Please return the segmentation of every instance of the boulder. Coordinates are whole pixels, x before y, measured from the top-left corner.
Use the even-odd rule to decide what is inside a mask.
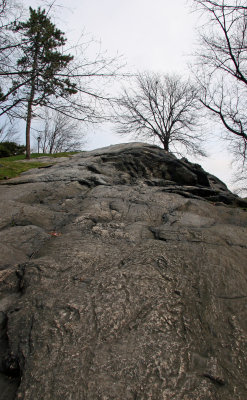
[[[224,183],[201,168],[185,159],[180,160],[156,146],[140,143],[130,143],[79,153],[48,168],[30,170],[19,177],[3,182],[0,187],[0,392],[3,400],[245,400],[247,396],[247,324],[246,311],[247,289],[247,202],[230,192]]]

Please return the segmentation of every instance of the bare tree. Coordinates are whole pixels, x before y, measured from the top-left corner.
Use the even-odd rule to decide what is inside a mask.
[[[122,96],[118,100],[119,111],[116,120],[118,124],[118,133],[123,134],[133,133],[134,135],[143,139],[157,139],[167,151],[171,149],[181,153],[185,152],[200,155],[204,155],[201,145],[201,133],[195,132],[199,127],[199,113],[198,115],[199,104],[197,96],[197,89],[188,81],[184,81],[178,76],[163,75],[145,72],[147,73],[138,74],[135,79],[135,86],[130,89],[125,89]]]
[[[69,118],[61,113],[53,111],[54,112],[50,112],[47,108],[43,118],[43,125],[42,129],[37,130],[35,137],[40,143],[40,148],[43,153],[54,153],[72,151],[79,151],[85,143],[85,133],[82,132],[80,126],[80,122],[74,119]]]
[[[232,145],[231,148],[233,156],[233,160],[232,165],[234,172],[232,176],[231,184],[233,185],[234,190],[238,195],[243,196],[247,196],[247,167],[246,158],[242,155],[246,153],[246,149],[242,147],[247,145],[243,142],[245,141],[238,140],[234,140],[236,141],[232,141]]]
[[[11,56],[13,52],[13,48],[18,44],[13,42],[12,37],[10,34],[9,29],[12,24],[16,22],[21,12],[21,8],[20,7],[15,0],[0,0],[0,78],[0,104],[3,100],[4,96],[4,91],[6,88],[6,77],[9,81],[9,79],[5,73],[6,73],[10,63]],[[0,142],[7,142],[19,141],[18,133],[14,121],[9,119],[5,117],[2,122],[0,126]]]
[[[246,198],[247,200],[247,177],[246,168],[245,170],[241,170],[235,175],[233,180],[232,183],[233,184],[235,189],[234,191],[239,195]]]
[[[0,127],[0,142],[13,141],[15,142],[18,141],[19,137],[18,132],[15,125],[12,123],[6,120]]]
[[[0,103],[2,104],[5,99],[7,99],[10,94],[9,92],[13,86],[14,81],[14,77],[17,71],[13,71],[13,67],[15,63],[16,57],[16,53],[18,50],[20,43],[15,36],[11,34],[11,29],[18,21],[22,13],[22,9],[19,3],[15,0],[0,0],[0,79],[1,77],[0,86]]]
[[[193,0],[196,5],[206,20],[201,30],[200,37],[200,45],[197,53],[196,72],[197,81],[201,89],[201,102],[220,125],[224,133],[224,138],[230,141],[229,147],[237,157],[241,157],[243,163],[245,163],[247,152],[247,116],[246,112],[247,102],[247,8],[246,1],[242,0]]]

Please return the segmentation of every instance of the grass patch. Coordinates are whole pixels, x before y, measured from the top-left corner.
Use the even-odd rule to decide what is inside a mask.
[[[63,152],[61,153],[50,154],[36,153],[32,153],[31,155],[31,159],[35,158],[44,157],[50,157],[54,158],[61,157],[69,157],[70,155],[77,154],[77,152]],[[14,161],[25,160],[26,158],[26,157],[23,153],[23,155],[12,156],[8,157],[0,158],[0,164],[2,164],[2,161]]]
[[[10,161],[5,161],[4,159],[0,159],[0,180],[13,178],[30,169],[41,167],[46,165],[46,164],[38,162],[31,162],[29,161],[28,163],[15,161],[16,162]]]
[[[25,155],[19,155],[15,156],[0,158],[0,180],[9,179],[18,176],[22,173],[30,169],[42,167],[49,165],[42,162],[36,161],[29,161],[25,162]],[[66,152],[68,153],[62,152],[64,153],[48,154],[41,154],[35,153],[31,154],[31,159],[35,159],[39,157],[55,157],[53,158],[62,157],[68,157],[71,155],[76,154],[76,152]]]

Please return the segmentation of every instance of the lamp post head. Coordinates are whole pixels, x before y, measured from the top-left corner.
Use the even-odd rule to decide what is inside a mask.
[[[39,150],[41,138],[40,136],[37,137],[38,145],[38,153],[39,155]]]

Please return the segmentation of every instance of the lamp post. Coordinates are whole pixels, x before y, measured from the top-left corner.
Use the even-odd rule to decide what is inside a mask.
[[[38,143],[38,153],[39,155],[39,150],[41,138],[40,135],[37,139]]]

